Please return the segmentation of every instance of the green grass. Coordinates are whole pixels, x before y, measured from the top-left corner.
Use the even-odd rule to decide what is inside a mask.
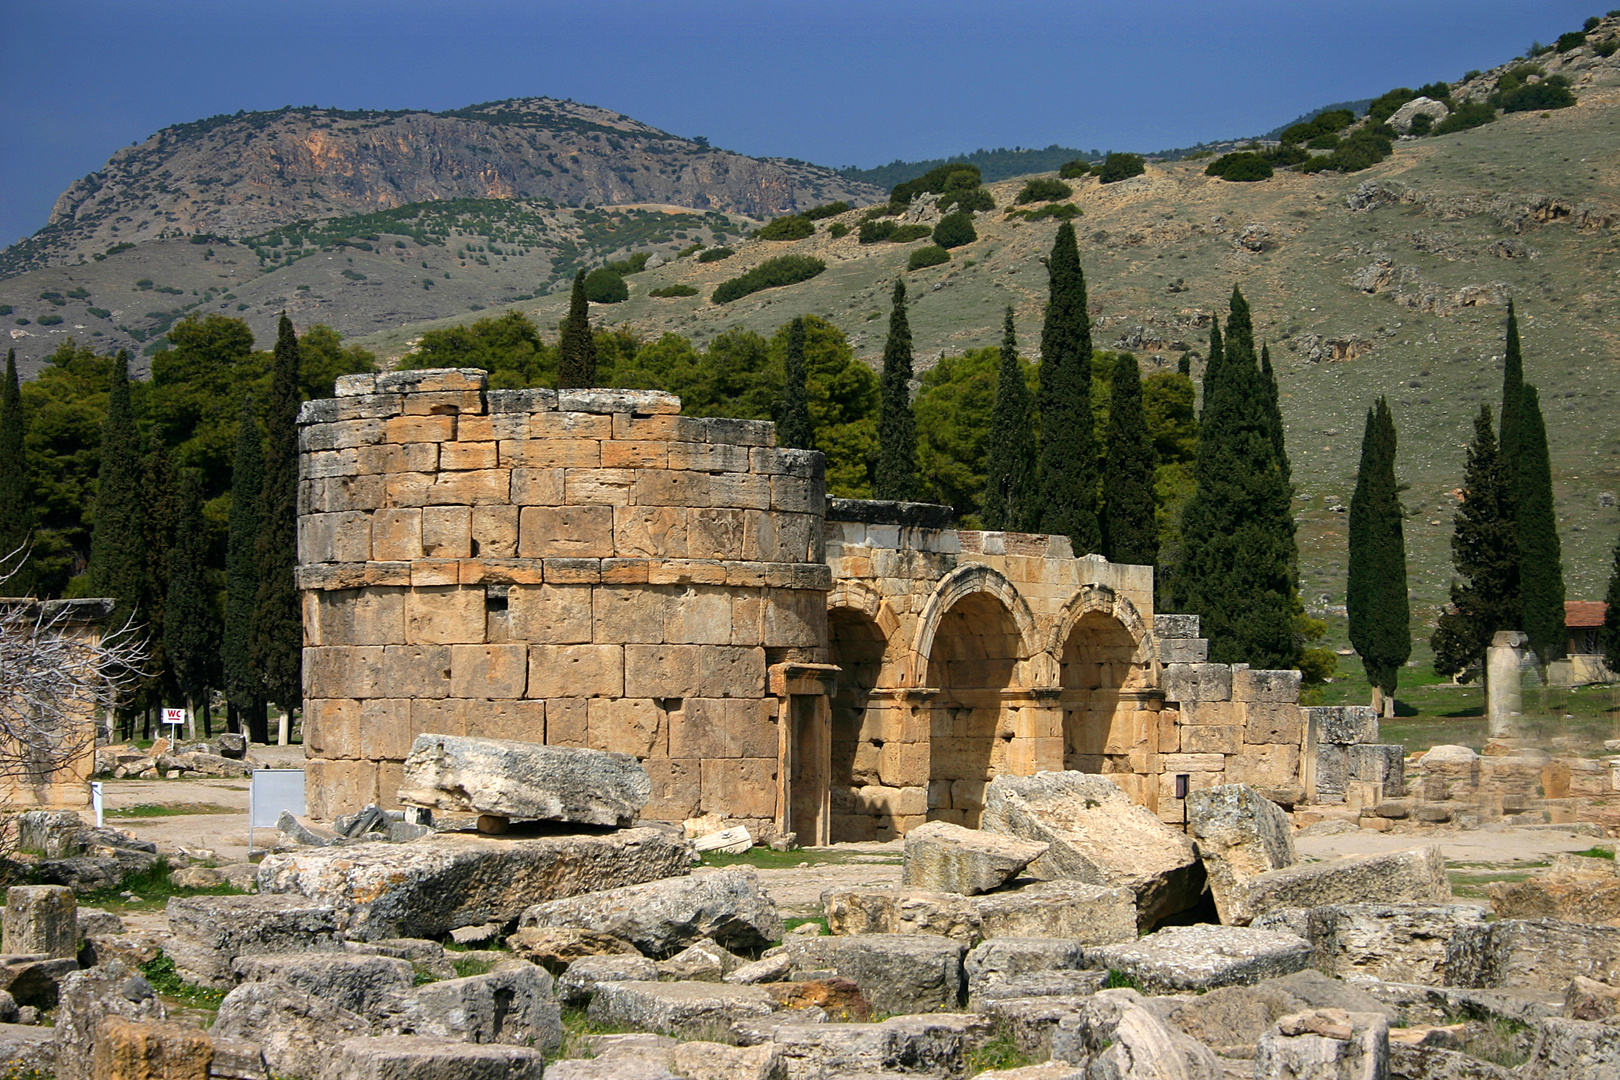
[[[1019,1048],[1010,1031],[999,1025],[996,1033],[989,1041],[969,1051],[966,1062],[969,1076],[993,1070],[1007,1070],[1019,1068],[1038,1063],[1036,1059]]]
[[[1607,859],[1612,861],[1616,859],[1616,853],[1614,848],[1595,846],[1572,854],[1583,857]]]
[[[188,888],[176,887],[170,878],[170,868],[166,858],[161,856],[149,869],[126,877],[119,885],[94,892],[79,898],[81,906],[101,907],[116,912],[127,912],[152,910],[164,907],[169,898],[176,896],[211,895],[243,895],[242,891],[227,883],[205,888]],[[135,899],[126,899],[124,892],[135,893]]]
[[[457,978],[466,978],[486,974],[495,966],[492,961],[479,957],[464,956],[452,961],[452,965],[457,974]]]
[[[755,847],[740,855],[706,853],[701,856],[704,865],[716,867],[750,866],[762,869],[791,869],[807,863],[813,866],[855,863],[898,863],[902,860],[898,853],[891,857],[884,855],[799,849],[779,853],[767,847]]]
[[[210,803],[182,803],[169,805],[143,804],[106,810],[103,816],[110,819],[138,819],[201,814],[224,814],[241,812],[221,805]]]
[[[1115,969],[1109,969],[1104,985],[1104,989],[1128,988],[1142,992],[1142,987],[1140,981],[1128,973]]]
[[[227,991],[198,986],[181,979],[176,970],[173,960],[160,951],[157,957],[140,967],[141,972],[159,995],[185,1005],[212,1011],[217,1010]]]
[[[826,936],[829,932],[825,919],[820,917],[813,918],[788,918],[783,920],[784,932],[790,932],[799,926],[813,924],[818,927],[820,936]]]

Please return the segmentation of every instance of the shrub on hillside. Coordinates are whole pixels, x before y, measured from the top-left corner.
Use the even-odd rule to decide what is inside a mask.
[[[1507,94],[1498,94],[1496,99],[1503,112],[1542,111],[1564,108],[1575,104],[1575,97],[1567,87],[1549,79],[1544,82],[1523,86]]]
[[[670,298],[687,297],[697,295],[699,290],[689,285],[683,284],[674,284],[660,288],[651,290],[647,295],[657,298]]]
[[[1393,141],[1384,124],[1362,128],[1343,140],[1338,148],[1331,154],[1313,158],[1298,165],[1298,171],[1311,173],[1323,171],[1356,172],[1386,159],[1393,150]]]
[[[756,234],[757,239],[772,241],[796,241],[813,236],[816,230],[811,220],[801,215],[789,215],[774,220],[759,229]]]
[[[1206,169],[1206,175],[1213,176],[1232,182],[1252,182],[1270,179],[1273,174],[1273,168],[1270,162],[1259,153],[1243,151],[1223,155],[1212,162]]]
[[[1432,129],[1432,134],[1439,136],[1470,129],[1494,121],[1496,117],[1496,108],[1489,103],[1475,101],[1463,103]]]
[[[1031,222],[1049,219],[1064,221],[1081,216],[1079,208],[1070,203],[1045,203],[1037,209],[1009,209],[1006,218],[1022,218]]]
[[[1401,107],[1418,96],[1417,92],[1409,88],[1401,87],[1387,92],[1374,100],[1369,106],[1367,114],[1370,124],[1380,124],[1385,122]]]
[[[1583,30],[1564,33],[1557,38],[1554,47],[1556,51],[1561,53],[1570,51],[1586,43],[1587,33]]]
[[[1060,180],[1051,178],[1036,178],[1027,181],[1014,200],[1016,204],[1022,205],[1033,202],[1048,202],[1066,199],[1074,195],[1071,187]]]
[[[590,302],[608,304],[626,301],[629,295],[627,286],[620,274],[606,267],[600,267],[587,274],[584,283],[585,296]]]
[[[1295,144],[1284,144],[1263,153],[1264,157],[1276,167],[1286,167],[1299,164],[1307,160],[1311,156],[1305,149]]]
[[[768,260],[741,276],[727,281],[718,286],[712,296],[713,303],[726,303],[765,289],[788,286],[811,279],[825,270],[826,266],[822,260],[800,255],[787,255]]]
[[[1440,81],[1421,86],[1417,91],[1418,96],[1445,103],[1451,108],[1451,89],[1450,84]]]
[[[1081,159],[1076,159],[1062,165],[1059,170],[1059,179],[1078,179],[1086,176],[1092,171],[1090,163]]]
[[[912,251],[908,261],[908,270],[913,271],[945,263],[950,261],[950,254],[944,247],[937,245],[928,245]]]
[[[698,263],[710,263],[728,258],[735,254],[734,249],[722,246],[709,248],[701,252],[697,257]]]
[[[652,252],[638,252],[624,260],[606,263],[605,268],[623,276],[627,276],[643,271],[651,256]]]
[[[895,227],[888,237],[889,241],[895,243],[908,243],[930,235],[930,227],[924,224],[900,224]]]
[[[836,201],[803,211],[801,216],[810,221],[820,220],[846,212],[852,208],[846,201]]]
[[[919,194],[937,194],[952,189],[966,190],[981,186],[982,176],[977,166],[961,163],[949,163],[938,167],[912,180],[897,184],[891,191],[891,203],[907,205]]]
[[[991,210],[995,208],[993,197],[982,186],[969,189],[959,189],[949,190],[936,201],[936,207],[943,212],[951,212],[953,209],[968,212]]]
[[[871,244],[888,240],[900,224],[892,219],[878,218],[863,220],[859,226],[859,243],[864,244]]]
[[[1106,184],[1117,182],[1145,173],[1145,159],[1140,155],[1128,153],[1110,152],[1101,167],[1097,170],[1100,182]]]
[[[1292,125],[1281,133],[1280,139],[1283,144],[1303,143],[1321,135],[1338,133],[1355,121],[1355,115],[1349,110],[1327,110],[1311,120]]]
[[[1419,137],[1429,135],[1433,126],[1434,118],[1426,113],[1420,113],[1412,117],[1408,130],[1408,134],[1415,137]]]
[[[965,245],[976,240],[977,236],[971,215],[963,213],[956,213],[944,216],[933,230],[933,239],[940,247],[948,249]]]
[[[1309,149],[1336,150],[1342,140],[1337,133],[1322,133],[1310,139],[1306,145]]]
[[[834,222],[829,227],[828,232],[830,236],[836,239],[841,238],[847,235],[852,231],[849,225],[843,222]]]

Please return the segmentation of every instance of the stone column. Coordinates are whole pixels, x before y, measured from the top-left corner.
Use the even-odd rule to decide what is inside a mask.
[[[3,926],[3,950],[6,954],[27,955],[42,955],[54,958],[70,958],[77,955],[78,945],[76,898],[72,889],[64,886],[14,886],[7,890]]]
[[[1518,735],[1517,721],[1522,714],[1521,666],[1527,641],[1526,635],[1518,631],[1499,631],[1494,636],[1485,656],[1486,713],[1488,724],[1488,737],[1492,739],[1512,739]]]

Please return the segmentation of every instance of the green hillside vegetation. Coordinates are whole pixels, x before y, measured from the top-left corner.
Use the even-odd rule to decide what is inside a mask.
[[[785,287],[809,280],[825,270],[827,265],[821,260],[812,257],[788,255],[768,260],[740,276],[722,283],[711,296],[715,304],[727,303],[766,289]]]

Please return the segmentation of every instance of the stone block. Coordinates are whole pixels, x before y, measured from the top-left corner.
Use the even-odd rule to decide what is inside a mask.
[[[974,900],[958,893],[921,889],[869,887],[865,888],[835,888],[824,890],[820,897],[828,928],[833,935],[902,934],[928,934],[972,942],[980,937],[980,921]]]
[[[757,698],[763,695],[766,689],[765,653],[763,649],[733,646],[693,646],[696,650],[696,695],[704,697],[734,697]]]
[[[169,936],[164,951],[174,960],[177,973],[187,981],[210,987],[229,987],[232,983],[232,966],[238,957],[279,953],[340,951],[339,918],[332,904],[301,896],[276,895],[266,892],[255,895],[171,897],[166,906]]]
[[[542,698],[565,697],[621,697],[625,689],[625,647],[614,645],[576,645],[533,645],[529,650],[528,696]]]
[[[653,794],[644,813],[651,820],[673,821],[691,818],[701,811],[701,765],[698,759],[651,759],[643,763],[653,783]]]
[[[1264,703],[1297,703],[1302,675],[1296,670],[1261,670],[1249,668],[1234,668],[1232,672],[1232,700],[1237,701]]]
[[[669,736],[669,754],[676,758],[765,758],[778,753],[779,733],[773,717],[761,701],[746,698],[728,699],[691,698],[684,700],[680,712],[672,715]]]
[[[543,967],[521,960],[496,960],[493,970],[483,974],[429,983],[395,999],[394,1009],[388,1019],[389,1026],[417,1035],[450,1038],[473,1044],[513,1044],[553,1050],[563,1042],[559,1005],[553,998],[553,978]]]
[[[1220,986],[1247,985],[1307,969],[1312,955],[1310,943],[1294,935],[1245,927],[1204,925],[1167,927],[1133,942],[1089,948],[1086,952],[1088,964],[1122,972],[1133,978],[1149,993],[1175,993],[1210,990]]]
[[[557,996],[567,1004],[586,1005],[600,983],[637,981],[650,982],[658,981],[659,972],[653,961],[643,956],[630,945],[608,935],[570,929],[550,928],[524,928],[507,940],[523,939],[531,935],[577,934],[615,944],[612,952],[582,955],[569,961],[557,985]]]
[[[1296,704],[1288,702],[1253,702],[1246,707],[1247,723],[1244,741],[1251,744],[1275,744],[1300,745],[1303,734],[1303,722],[1300,708]]]
[[[1319,743],[1316,750],[1315,788],[1318,795],[1326,796],[1337,795],[1341,802],[1350,780],[1348,750],[1343,744]]]
[[[538,585],[515,585],[508,591],[508,610],[509,632],[512,639],[537,644],[582,644],[591,642],[593,637],[593,611],[594,591],[590,585],[542,584]]]
[[[867,934],[789,940],[783,944],[796,972],[832,971],[856,983],[876,1013],[916,1013],[957,1010],[965,991],[964,960],[968,946],[961,940],[928,934]]]
[[[1174,614],[1155,614],[1153,618],[1153,631],[1156,638],[1163,639],[1197,639],[1200,635],[1200,617],[1196,615]]]
[[[528,646],[521,644],[497,644],[493,645],[450,645],[451,695],[459,698],[480,699],[512,699],[525,697],[528,669]]]
[[[238,983],[282,981],[305,993],[314,995],[340,1008],[365,1016],[375,1015],[387,1004],[392,993],[412,990],[416,973],[409,961],[394,957],[334,952],[244,956],[233,963],[233,976]]]
[[[727,560],[743,559],[744,541],[744,512],[739,509],[716,507],[689,510],[687,524],[687,554],[694,558]]]
[[[422,509],[421,530],[421,541],[424,555],[429,558],[458,559],[471,557],[471,508],[467,506],[433,506]]]
[[[161,1021],[133,1021],[117,1015],[107,1017],[98,1027],[90,1070],[97,1080],[207,1080],[212,1075],[213,1045],[207,1033],[193,1027]]]
[[[705,507],[710,505],[709,476],[704,473],[685,470],[638,470],[632,489],[632,500],[635,505],[646,507]]]
[[[606,505],[622,507],[629,504],[635,470],[608,468],[566,468],[564,478],[564,501],[571,505]]]
[[[763,633],[765,644],[775,647],[818,648],[827,638],[827,620],[824,594],[818,591],[803,589],[772,589],[766,594],[763,615]]]
[[[400,760],[408,753],[412,737],[411,716],[411,700],[404,698],[389,699],[372,699],[360,703],[358,730],[358,756],[369,759]],[[337,754],[330,754],[326,756],[345,756]],[[308,738],[306,721],[306,743]]]
[[[399,801],[440,810],[494,815],[512,819],[557,821],[624,827],[635,821],[650,795],[650,781],[639,763],[628,755],[489,739],[424,735],[417,737],[404,764]]]
[[[632,644],[624,646],[624,696],[646,698],[681,698],[698,696],[698,675],[697,670],[699,647],[688,645],[657,645]]]
[[[1478,907],[1461,904],[1399,904],[1353,903],[1321,906],[1305,912],[1305,934],[1314,949],[1313,967],[1341,979],[1374,979],[1386,982],[1439,986],[1446,981],[1446,959],[1454,939],[1461,932],[1486,925],[1486,913]],[[1280,929],[1281,920],[1268,916],[1268,928]]]
[[[709,506],[745,509],[764,510],[770,507],[771,494],[770,477],[750,473],[730,472],[709,475],[708,492]]]
[[[1371,902],[1398,903],[1447,903],[1452,899],[1445,859],[1438,844],[1401,851],[1345,857],[1269,871],[1249,878],[1242,886],[1245,894],[1242,903],[1253,917],[1283,908],[1309,908],[1332,904]]]
[[[541,1050],[523,1046],[472,1043],[454,1039],[409,1035],[390,1035],[346,1040],[335,1047],[326,1063],[323,1080],[496,1080],[540,1080],[545,1072],[545,1056]]]
[[[771,819],[776,816],[777,760],[773,757],[702,760],[700,766],[701,805],[704,810],[739,818]]]
[[[603,441],[600,448],[601,463],[604,468],[621,468],[625,469],[640,468],[661,469],[668,468],[668,442],[660,440],[619,440]]]
[[[1229,665],[1206,664],[1168,664],[1163,669],[1160,684],[1168,701],[1183,703],[1198,701],[1226,701],[1232,698],[1232,669]]]
[[[464,732],[468,737],[512,740],[545,744],[547,727],[547,702],[538,700],[491,700],[467,702],[464,707]],[[397,758],[404,755],[386,755]]]
[[[1031,884],[1015,890],[999,891],[973,899],[983,938],[1048,936],[1061,937],[1084,946],[1133,940],[1137,932],[1136,896],[1129,888],[1095,885],[1079,881],[1063,880]]]
[[[1620,878],[1613,860],[1560,854],[1549,870],[1531,874],[1521,882],[1492,882],[1488,887],[1491,903],[1498,917],[1517,919],[1556,919],[1580,923],[1620,925]]]
[[[1297,861],[1290,822],[1283,810],[1246,784],[1230,784],[1190,792],[1184,802],[1189,830],[1198,843],[1198,849],[1221,921],[1228,924],[1249,922],[1255,913],[1246,909],[1244,883],[1258,874],[1291,866]]]
[[[1349,747],[1348,764],[1350,777],[1367,783],[1382,784],[1386,796],[1399,797],[1405,793],[1404,780],[1405,752],[1403,744],[1356,744]]]
[[[762,1023],[759,1038],[766,1038],[787,1063],[789,1077],[823,1077],[844,1080],[876,1080],[896,1073],[885,1065],[905,1061],[906,1074],[922,1077],[964,1076],[970,1052],[991,1037],[992,1027],[987,1019],[978,1015],[896,1015],[877,1023],[771,1023],[767,1034]],[[1045,1080],[1067,1080],[1060,1075]]]
[[[375,763],[367,761],[338,761],[311,759],[306,761],[306,804],[312,817],[331,818],[343,813],[351,813],[379,800],[378,771]]]
[[[678,470],[690,470],[707,473],[749,472],[749,447],[722,443],[671,442],[668,448],[668,468]]]
[[[760,890],[757,878],[749,869],[726,869],[612,889],[536,904],[522,912],[521,926],[574,928],[608,934],[629,942],[648,955],[666,956],[704,938],[732,950],[756,950],[782,937],[782,921],[774,903]]]
[[[370,514],[362,511],[347,511],[334,513],[303,514],[298,521],[298,540],[299,560],[304,563],[333,562],[367,562],[371,557],[371,533]]]
[[[1312,706],[1304,708],[1307,722],[1314,729],[1317,743],[1346,745],[1356,743],[1373,743],[1378,739],[1378,716],[1370,706]]]
[[[405,588],[386,586],[374,586],[361,589],[334,590],[306,595],[306,640],[309,645],[319,646],[403,644],[405,640]]]
[[[3,952],[14,955],[34,955],[56,958],[77,956],[79,940],[77,906],[74,890],[58,885],[14,886],[7,888],[3,921]]]
[[[492,390],[485,393],[491,414],[511,414],[536,413],[556,410],[556,390],[533,388],[512,390]]]
[[[476,368],[433,368],[395,371],[372,376],[376,393],[396,393],[415,394],[481,391],[487,386],[488,373]],[[349,384],[354,387],[365,385],[358,382]],[[357,380],[368,376],[357,376]]]
[[[672,595],[663,613],[663,628],[660,640],[674,644],[692,644],[725,645],[731,643],[732,631],[733,598],[730,590],[721,586],[706,586],[690,585]]]
[[[520,507],[533,506],[561,506],[564,501],[564,470],[560,467],[516,467],[511,469],[509,490],[511,503]],[[521,543],[521,524],[519,536]]]
[[[1229,755],[1241,753],[1244,742],[1244,728],[1235,726],[1189,725],[1181,729],[1181,752],[1188,755],[1220,754]]]
[[[1354,1013],[1327,1007],[1280,1017],[1273,1029],[1263,1034],[1256,1045],[1254,1073],[1256,1080],[1289,1080],[1308,1075],[1316,1080],[1359,1080],[1386,1075],[1389,1063],[1389,1025],[1384,1016],[1374,1013]]]
[[[488,558],[511,558],[517,555],[519,508],[515,506],[485,505],[472,508],[470,528],[471,554]]]
[[[592,439],[574,438],[547,438],[536,436],[515,441],[504,439],[498,442],[498,459],[502,468],[558,469],[569,468],[599,468],[601,463],[600,443]],[[531,433],[537,425],[531,420]]]
[[[309,697],[358,698],[382,696],[379,691],[378,668],[385,652],[382,646],[333,646],[304,648],[303,653],[304,691]]]
[[[968,894],[988,893],[1006,883],[1047,850],[1047,845],[963,828],[946,822],[934,822],[912,831],[906,835],[901,883],[904,887],[938,890]]]
[[[519,556],[527,558],[600,558],[613,556],[613,508],[608,506],[524,506],[521,513],[519,532]]]
[[[419,699],[444,698],[450,694],[451,652],[450,647],[439,645],[401,645],[382,648],[376,674],[378,692],[366,696]],[[482,608],[481,596],[478,604]]]
[[[414,588],[406,595],[405,618],[407,639],[414,645],[482,643],[485,635],[485,592],[482,588],[446,585],[433,587]]]
[[[439,469],[440,442],[415,442],[410,443],[389,443],[381,445],[362,447],[358,453],[358,464],[362,471],[379,474],[431,474]]]
[[[595,750],[640,757],[664,757],[667,747],[667,733],[663,712],[654,700],[623,698],[592,698],[588,705],[588,729],[585,744]]]
[[[544,701],[546,712],[546,745],[567,746],[586,746],[588,737],[588,706],[591,699],[583,698],[553,698]]]
[[[699,982],[633,982],[606,982],[598,984],[588,1010],[590,1018],[599,1023],[619,1025],[630,1030],[694,1035],[726,1029],[736,1022],[767,1017],[777,1009],[773,999],[763,987]]]
[[[666,615],[674,600],[671,590],[666,587],[603,587],[594,590],[592,597],[593,633],[602,643],[659,644],[664,643]]]

